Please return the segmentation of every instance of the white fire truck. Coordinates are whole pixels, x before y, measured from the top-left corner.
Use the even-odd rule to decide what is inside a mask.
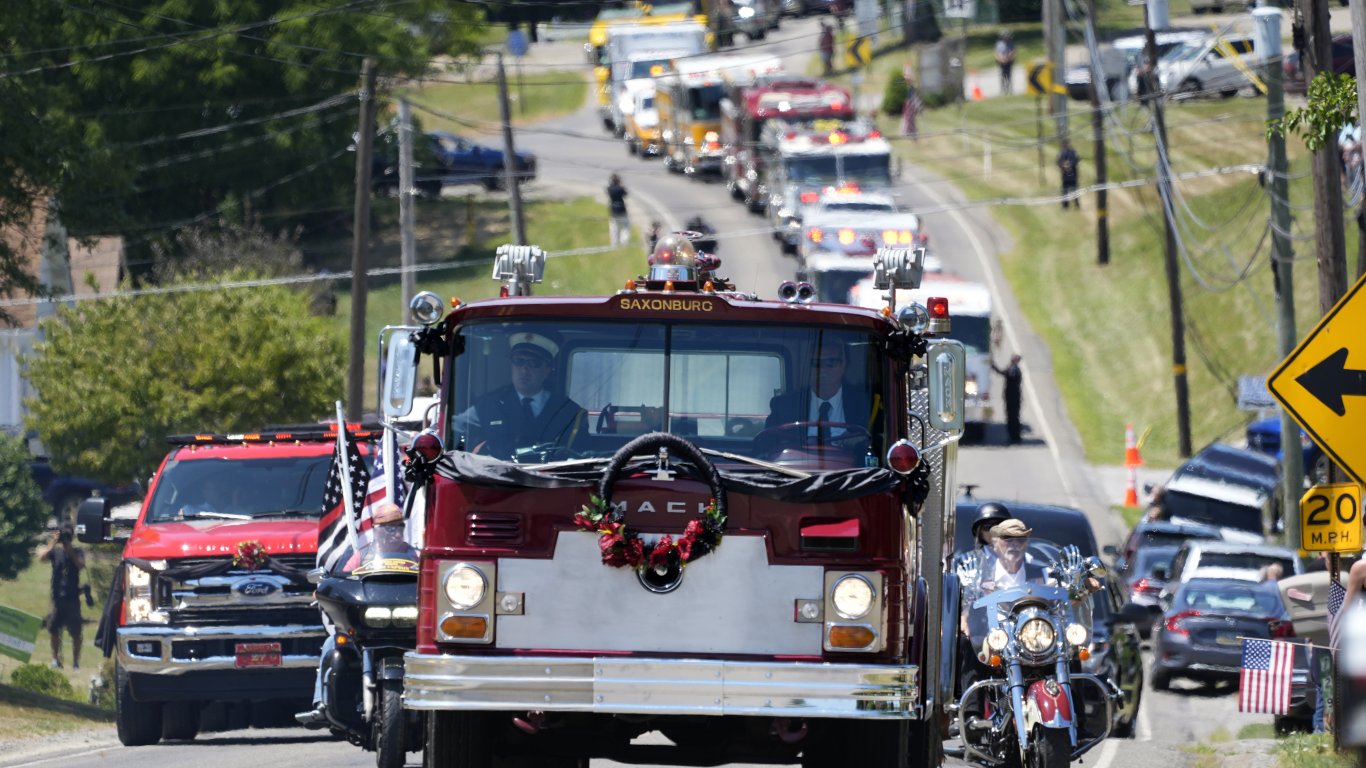
[[[798,245],[801,274],[815,286],[818,300],[847,304],[851,287],[872,273],[872,257],[882,247],[923,247],[927,240],[918,215],[899,209],[894,198],[887,194],[856,192],[832,192],[824,195],[802,221],[802,235]]]
[[[810,286],[783,285],[775,302],[739,292],[721,275],[719,262],[675,234],[662,238],[645,273],[609,296],[530,297],[546,263],[539,248],[502,249],[493,276],[505,281],[501,298],[451,306],[429,293],[413,300],[414,326],[386,329],[381,354],[389,363],[381,394],[386,412],[406,413],[419,368],[436,370],[442,411],[434,427],[411,440],[409,475],[424,501],[427,524],[419,589],[418,650],[406,657],[404,706],[427,713],[425,767],[468,768],[518,763],[576,767],[589,759],[697,765],[749,762],[882,768],[940,765],[952,679],[941,671],[941,650],[956,637],[956,622],[944,619],[945,566],[952,547],[954,478],[962,403],[962,345],[943,337],[950,320],[918,306],[896,311],[811,303]],[[920,282],[924,251],[887,248],[873,258],[878,289],[912,288]],[[532,373],[547,395],[540,415],[504,410]],[[808,409],[809,395],[842,383],[840,412]],[[668,744],[640,744],[635,738],[649,731],[663,732]]]
[[[892,177],[891,146],[875,128],[861,122],[817,121],[802,128],[772,122],[764,129],[772,133],[772,140],[763,142],[773,156],[765,162],[769,172],[767,213],[774,237],[779,240],[785,253],[795,253],[800,240],[804,216],[817,204],[823,194],[833,191],[874,191],[890,187]]]

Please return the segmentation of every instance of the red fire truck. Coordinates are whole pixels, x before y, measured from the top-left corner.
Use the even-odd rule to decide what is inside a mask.
[[[202,434],[171,437],[172,448],[153,477],[143,507],[127,539],[95,642],[116,660],[116,722],[119,740],[128,746],[154,744],[163,739],[193,739],[199,731],[201,711],[210,702],[231,702],[243,715],[229,721],[293,723],[290,713],[309,708],[324,632],[307,573],[314,568],[325,483],[337,440],[336,430],[322,425],[308,429],[231,435]],[[82,542],[97,543],[113,539],[107,499],[86,500],[78,510],[77,535]],[[278,719],[254,715],[243,703],[271,702]],[[352,428],[352,435],[363,441],[379,438],[376,433]]]
[[[719,274],[719,261],[675,234],[662,239],[644,276],[626,280],[615,296],[531,297],[529,287],[543,276],[544,256],[534,247],[504,247],[493,275],[505,281],[502,298],[445,307],[432,293],[414,299],[414,325],[381,336],[388,365],[381,396],[385,411],[406,413],[421,357],[431,358],[439,378],[440,418],[411,441],[409,477],[425,495],[426,531],[419,587],[418,649],[406,658],[404,706],[427,712],[426,766],[472,768],[531,758],[540,766],[579,766],[589,758],[702,765],[743,762],[895,768],[940,764],[944,697],[939,650],[956,623],[942,620],[943,567],[952,539],[950,505],[963,395],[961,345],[938,337],[948,326],[946,306],[871,309],[813,303],[811,286],[783,284],[775,301],[739,292]],[[919,284],[924,251],[887,249],[875,255],[878,284],[887,290]],[[651,744],[633,741],[651,730],[664,734]]]
[[[776,73],[759,77],[753,86],[729,89],[726,99],[721,102],[722,118],[720,136],[724,154],[722,170],[728,189],[736,200],[743,201],[751,212],[762,212],[766,200],[765,155],[762,145],[765,140],[764,127],[771,120],[779,120],[797,127],[809,127],[817,120],[852,121],[855,113],[849,92],[840,86],[788,73]]]

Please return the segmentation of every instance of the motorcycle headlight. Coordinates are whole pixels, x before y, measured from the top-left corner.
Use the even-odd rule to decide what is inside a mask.
[[[390,608],[383,606],[370,606],[364,609],[363,617],[364,623],[371,627],[381,628],[390,626],[393,612]]]
[[[836,611],[840,616],[846,619],[858,619],[867,615],[872,608],[874,593],[872,585],[863,577],[854,575],[842,577],[836,584],[832,591],[832,601]]]
[[[461,563],[457,565],[448,572],[444,584],[445,595],[452,606],[459,610],[469,610],[483,601],[487,588],[487,581],[481,572],[473,566]]]
[[[1074,646],[1082,646],[1086,644],[1090,634],[1086,627],[1077,623],[1073,623],[1068,625],[1065,631],[1065,637],[1068,643]]]
[[[1000,651],[1004,649],[1008,643],[1008,636],[1006,632],[999,627],[990,631],[986,641],[989,648],[994,651]]]
[[[392,610],[392,625],[395,627],[415,627],[417,622],[418,614],[418,607],[414,605],[412,606],[403,606],[397,607]]]
[[[1051,622],[1042,618],[1033,618],[1024,622],[1017,630],[1017,639],[1027,652],[1038,654],[1048,651],[1054,645],[1056,637],[1054,628]]]

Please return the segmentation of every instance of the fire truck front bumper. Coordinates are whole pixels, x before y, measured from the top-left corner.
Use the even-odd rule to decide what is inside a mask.
[[[405,707],[418,710],[535,711],[582,712],[604,714],[781,716],[853,719],[914,719],[919,717],[919,673],[916,665],[877,665],[662,659],[632,659],[617,657],[499,657],[409,654],[405,666]]]

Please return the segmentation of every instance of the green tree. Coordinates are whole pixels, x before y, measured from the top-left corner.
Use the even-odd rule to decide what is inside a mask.
[[[1315,152],[1336,141],[1337,135],[1344,125],[1355,123],[1358,118],[1358,98],[1355,78],[1346,74],[1319,73],[1310,82],[1304,107],[1288,110],[1280,121],[1268,124],[1268,136],[1292,133],[1300,136],[1309,150]]]
[[[35,395],[27,401],[29,426],[36,429],[53,455],[56,469],[114,481],[148,477],[167,450],[162,438],[173,433],[248,431],[268,424],[319,420],[332,412],[331,404],[343,394],[344,349],[333,322],[310,315],[308,295],[281,285],[229,286],[257,276],[237,269],[218,275],[213,281],[172,285],[172,292],[130,294],[66,308],[42,324],[43,339],[25,363]]]
[[[252,0],[248,2],[185,2],[181,0],[125,0],[93,4],[6,0],[0,19],[0,225],[25,223],[36,202],[58,200],[63,221],[74,236],[127,235],[131,264],[147,262],[151,243],[189,222],[260,215],[277,227],[289,222],[325,223],[350,211],[355,154],[348,151],[357,122],[359,75],[363,58],[374,58],[381,76],[381,100],[389,86],[426,73],[437,55],[464,56],[475,50],[483,12],[478,4],[452,0],[309,2],[302,0]],[[9,246],[0,240],[0,295],[33,291]]]
[[[13,579],[30,565],[34,548],[47,520],[48,507],[41,498],[41,491],[31,474],[28,452],[22,438],[0,434],[0,488],[6,489],[0,495],[0,579]]]

